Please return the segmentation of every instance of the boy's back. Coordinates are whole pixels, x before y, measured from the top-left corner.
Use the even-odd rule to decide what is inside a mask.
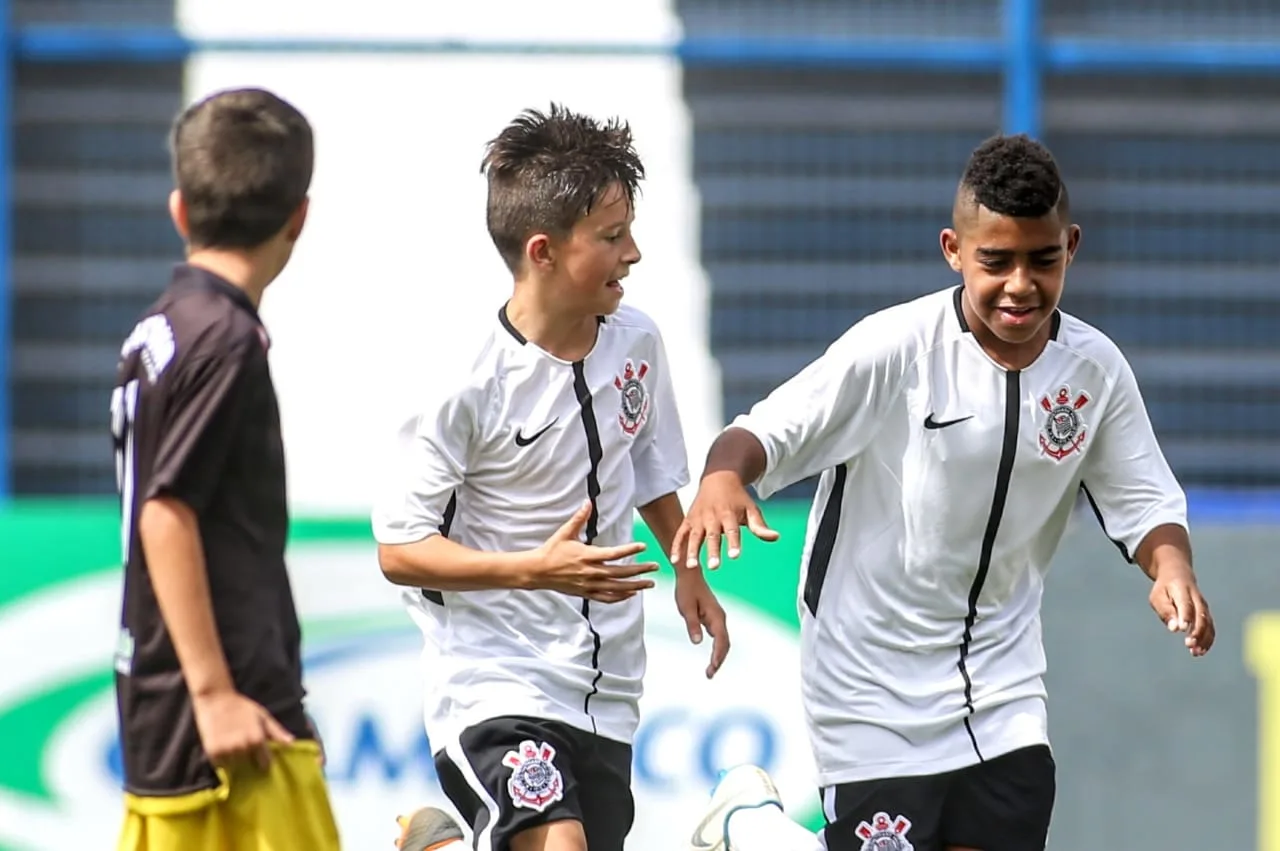
[[[194,725],[180,721],[191,716],[191,698],[157,602],[134,521],[147,499],[173,497],[192,507],[199,519],[211,598],[229,668],[242,693],[263,705],[295,736],[308,736],[302,701],[299,628],[284,561],[287,520],[284,459],[277,402],[267,362],[268,337],[244,292],[205,270],[181,264],[169,288],[146,313],[124,345],[112,407],[112,423],[125,508],[126,564],[124,617],[116,665],[121,717],[127,728],[124,752],[126,789],[136,794],[176,794],[216,783],[211,765],[199,758],[200,742]]]

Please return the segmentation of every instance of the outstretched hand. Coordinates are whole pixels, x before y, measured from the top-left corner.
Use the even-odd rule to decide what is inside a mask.
[[[737,475],[729,471],[711,473],[703,479],[696,496],[673,540],[671,560],[674,565],[684,564],[688,568],[698,568],[701,548],[705,542],[707,549],[707,568],[717,570],[721,563],[722,537],[728,539],[727,554],[728,559],[737,559],[741,551],[741,527],[746,526],[758,539],[771,542],[779,539],[779,533],[768,526],[760,510]]]

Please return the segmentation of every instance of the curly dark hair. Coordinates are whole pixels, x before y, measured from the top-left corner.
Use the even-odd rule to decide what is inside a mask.
[[[974,150],[966,166],[960,185],[961,195],[997,214],[1017,218],[1040,218],[1056,210],[1064,219],[1069,213],[1067,190],[1053,155],[1044,145],[1024,134],[995,136],[986,140]]]
[[[634,147],[630,125],[618,118],[602,122],[552,103],[547,113],[526,109],[489,143],[480,170],[488,179],[487,226],[496,248],[513,273],[519,269],[526,240],[536,232],[564,236],[590,211],[612,185],[619,184],[629,203],[633,203],[644,175],[644,167]]]

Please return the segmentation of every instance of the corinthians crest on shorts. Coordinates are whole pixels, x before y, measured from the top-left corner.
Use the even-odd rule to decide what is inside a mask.
[[[512,768],[512,774],[507,783],[507,788],[514,805],[542,812],[551,804],[563,798],[564,790],[562,773],[554,766],[555,749],[546,742],[536,744],[530,740],[523,740],[515,750],[509,751],[504,755],[503,764]]]
[[[619,422],[624,433],[634,436],[647,419],[650,402],[649,393],[643,381],[649,369],[647,362],[641,361],[637,366],[630,360],[626,360],[622,375],[616,376],[614,382],[621,395],[620,405]]]
[[[881,812],[875,814],[870,822],[864,821],[859,824],[855,832],[863,841],[861,851],[913,851],[913,847],[906,837],[911,825],[909,820],[900,815],[895,818],[890,818],[887,813]]]
[[[1064,385],[1055,394],[1042,396],[1040,403],[1046,414],[1039,438],[1042,452],[1057,461],[1061,461],[1081,448],[1087,436],[1087,427],[1080,413],[1090,402],[1090,396],[1083,391],[1073,394],[1069,387]]]

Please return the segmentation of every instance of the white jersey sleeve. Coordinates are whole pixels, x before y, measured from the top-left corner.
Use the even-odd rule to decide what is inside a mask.
[[[750,431],[763,445],[767,459],[765,472],[754,485],[761,498],[857,456],[871,441],[885,420],[885,413],[900,389],[906,355],[906,342],[912,335],[888,314],[873,314],[855,325],[829,347],[824,354],[733,421],[730,426]]]
[[[1118,369],[1108,405],[1094,432],[1094,442],[1083,464],[1083,483],[1086,493],[1107,535],[1121,548],[1125,558],[1131,561],[1144,538],[1157,527],[1168,523],[1187,527],[1187,506],[1184,492],[1168,464],[1158,443],[1134,374],[1126,359],[1117,351]]]
[[[652,329],[654,346],[650,367],[654,374],[653,388],[648,418],[631,447],[631,455],[635,478],[635,507],[644,506],[663,496],[676,492],[690,482],[686,446],[671,377],[671,368],[662,338],[655,325]]]
[[[451,499],[464,479],[477,425],[476,394],[472,392],[454,393],[406,422],[400,430],[383,491],[377,499],[373,513],[373,533],[379,543],[391,545],[414,543],[441,532]]]

